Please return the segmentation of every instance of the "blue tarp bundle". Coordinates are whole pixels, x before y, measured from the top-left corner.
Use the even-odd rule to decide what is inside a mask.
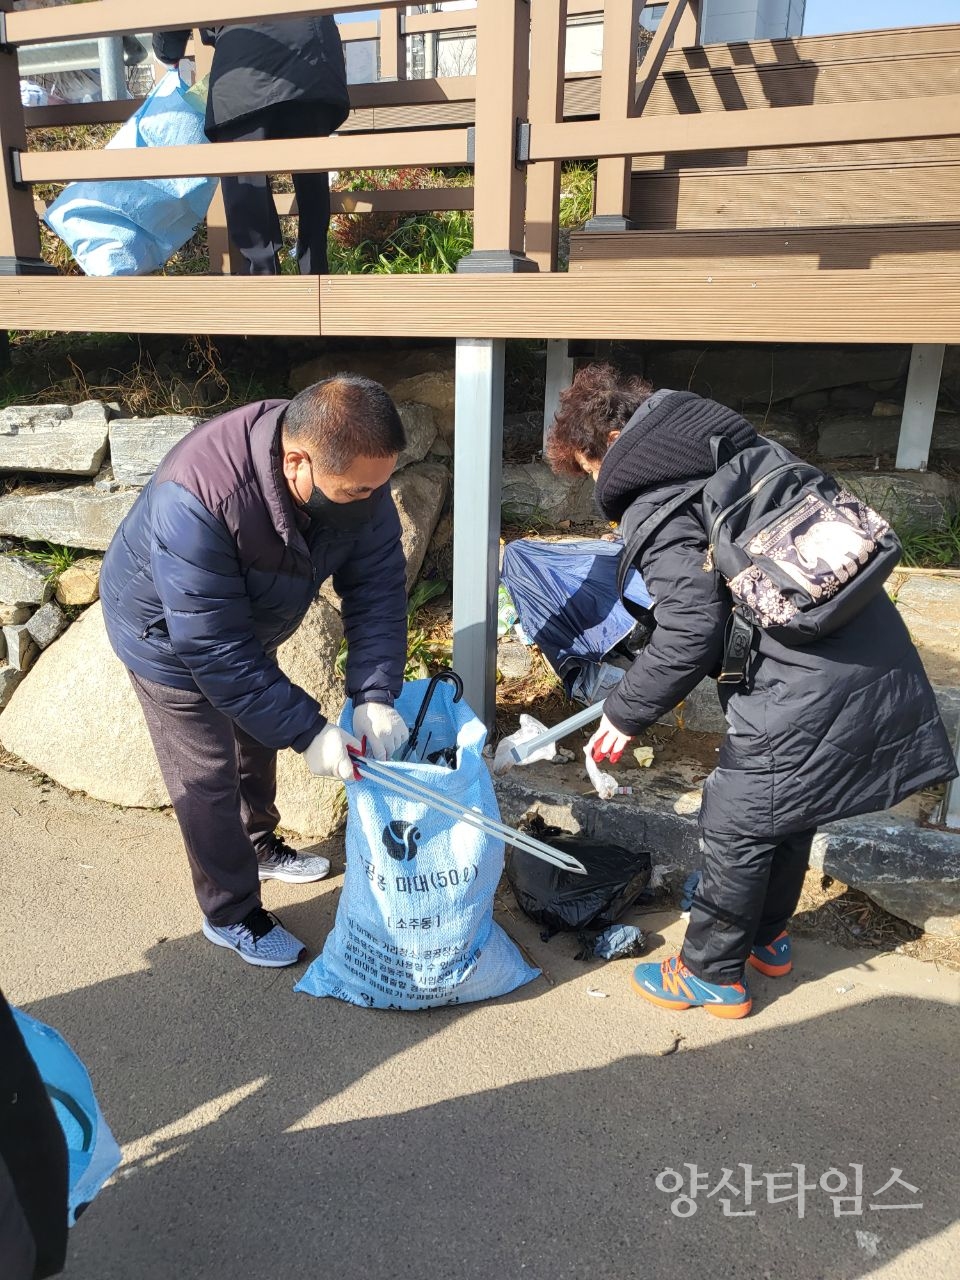
[[[83,271],[90,276],[142,275],[160,268],[188,241],[205,215],[217,184],[217,178],[182,178],[107,180],[70,183],[48,208],[43,219],[65,243]],[[158,84],[107,145],[107,149],[205,144],[203,94],[188,90],[175,70],[170,72]]]
[[[617,579],[622,543],[593,539],[550,543],[523,539],[511,543],[505,548],[501,578],[512,598],[526,639],[538,646],[572,695],[585,691],[584,672],[598,671],[609,653],[632,632],[636,623],[618,599]],[[626,596],[635,603],[648,609],[653,603],[638,572],[632,571],[626,582]]]

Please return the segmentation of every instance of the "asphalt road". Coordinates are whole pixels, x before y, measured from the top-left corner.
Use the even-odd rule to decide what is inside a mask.
[[[571,938],[540,942],[536,929],[509,913],[498,916],[549,974],[515,995],[486,1005],[415,1014],[375,1013],[292,993],[300,971],[255,971],[203,940],[175,825],[167,814],[121,811],[38,785],[29,775],[0,772],[0,808],[7,820],[0,864],[0,977],[10,999],[61,1030],[85,1060],[125,1157],[121,1171],[72,1232],[68,1280],[237,1280],[237,1276],[351,1280],[656,1279],[710,1276],[787,1280],[935,1277],[957,1274],[959,1186],[957,974],[894,955],[851,952],[800,939],[795,974],[780,982],[756,977],[754,1015],[741,1022],[720,1022],[699,1011],[670,1015],[646,1006],[629,991],[630,962],[591,966],[576,961]],[[266,885],[266,902],[316,953],[333,921],[340,879],[311,887]],[[654,959],[677,946],[683,927],[675,915],[644,916]],[[853,1183],[862,1165],[863,1199],[834,1204],[819,1182],[831,1167]],[[689,1182],[691,1164],[704,1187],[672,1211],[673,1170]],[[895,1168],[916,1193],[899,1184],[876,1196]],[[801,1165],[805,1200],[772,1200],[796,1190]]]

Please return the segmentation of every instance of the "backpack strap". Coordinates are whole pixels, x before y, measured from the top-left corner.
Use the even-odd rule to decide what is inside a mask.
[[[617,589],[621,602],[629,613],[639,620],[646,620],[649,616],[650,610],[643,610],[625,597],[624,590],[627,578],[648,541],[661,526],[690,500],[698,496],[706,486],[709,478],[704,478],[689,486],[641,523],[625,546],[620,558],[617,577]]]

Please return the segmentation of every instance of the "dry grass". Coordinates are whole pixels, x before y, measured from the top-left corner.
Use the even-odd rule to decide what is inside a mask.
[[[881,952],[894,952],[941,965],[952,970],[960,968],[960,938],[953,939],[925,933],[922,929],[892,915],[864,894],[817,870],[807,873],[803,894],[790,927],[794,934],[821,938],[840,946],[865,948]]]

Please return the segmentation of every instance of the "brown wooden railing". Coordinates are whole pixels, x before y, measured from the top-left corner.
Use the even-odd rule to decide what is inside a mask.
[[[336,137],[140,150],[30,150],[29,130],[40,126],[122,120],[135,102],[21,109],[15,57],[0,52],[0,142],[5,172],[0,194],[0,327],[115,327],[118,298],[144,328],[177,324],[172,277],[113,281],[28,279],[42,269],[33,186],[70,180],[420,166],[473,168],[474,188],[340,194],[334,207],[349,210],[474,208],[474,248],[453,280],[282,279],[261,294],[263,281],[226,280],[201,303],[208,332],[445,332],[450,336],[501,336],[525,330],[531,336],[636,336],[679,331],[691,338],[724,333],[783,340],[793,321],[807,335],[820,317],[850,340],[956,341],[960,333],[958,259],[945,244],[943,256],[887,264],[883,281],[837,270],[804,280],[793,296],[809,300],[810,315],[791,316],[784,304],[782,265],[768,291],[760,239],[744,255],[725,244],[725,262],[743,262],[734,278],[688,279],[705,257],[666,251],[655,261],[634,238],[619,241],[631,261],[628,315],[610,315],[611,286],[597,283],[607,268],[535,280],[556,271],[560,166],[567,159],[598,161],[594,229],[620,230],[644,222],[644,200],[656,187],[658,232],[685,225],[670,215],[670,192],[703,175],[750,171],[758,216],[751,229],[810,224],[810,214],[791,223],[782,205],[763,222],[765,182],[780,191],[794,156],[833,156],[831,222],[847,223],[835,174],[851,175],[864,169],[863,155],[900,148],[937,181],[943,194],[934,213],[925,215],[918,181],[915,215],[904,209],[894,222],[946,222],[960,205],[960,27],[696,48],[696,3],[672,0],[637,66],[638,0],[482,0],[474,10],[404,16],[401,4],[381,4],[379,18],[341,27],[344,40],[378,40],[379,82],[351,86],[352,115]],[[119,34],[144,26],[143,13],[126,0],[98,0],[45,10],[10,12],[10,0],[0,0],[6,48],[79,36]],[[158,28],[179,28],[288,15],[365,10],[364,0],[167,0]],[[405,79],[405,41],[414,33],[476,31],[476,74],[428,80]],[[568,18],[602,12],[606,37],[600,74],[564,74]],[[213,205],[208,221],[212,275],[227,271],[230,261],[221,206]],[[691,226],[731,229],[720,199]],[[616,252],[593,255],[616,271]],[[936,307],[923,306],[924,289],[936,292]],[[281,212],[292,212],[291,197],[279,196]],[[819,67],[832,71],[817,90]],[[472,271],[490,278],[467,284]],[[197,40],[197,59],[210,56]]]

